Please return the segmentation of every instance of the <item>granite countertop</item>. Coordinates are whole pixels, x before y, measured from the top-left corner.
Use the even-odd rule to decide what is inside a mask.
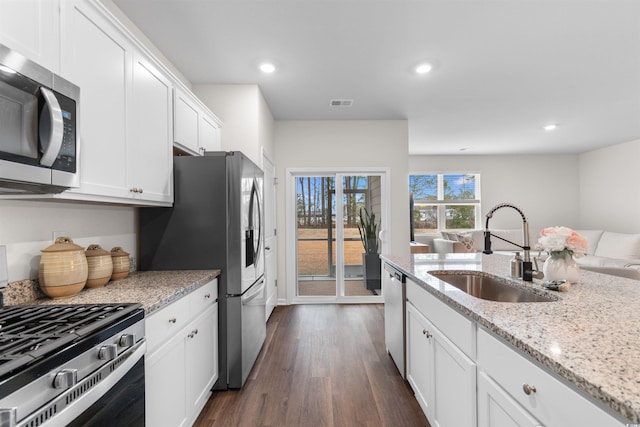
[[[123,279],[109,282],[102,288],[85,288],[79,293],[73,297],[61,299],[51,299],[43,295],[37,288],[35,281],[24,281],[11,283],[5,293],[5,305],[26,304],[90,304],[113,303],[141,303],[147,315],[178,299],[211,281],[220,275],[220,270],[180,270],[178,271],[154,271],[134,272]]]
[[[640,282],[634,280],[582,270],[580,283],[574,284],[565,292],[543,291],[542,281],[536,279],[533,283],[518,281],[518,286],[532,286],[539,292],[546,292],[559,297],[558,301],[549,302],[521,303],[494,302],[475,298],[427,273],[434,270],[479,270],[506,278],[510,267],[508,256],[475,254],[421,254],[402,256],[382,255],[383,259],[404,271],[422,287],[461,313],[471,318],[547,368],[633,423],[640,423]]]

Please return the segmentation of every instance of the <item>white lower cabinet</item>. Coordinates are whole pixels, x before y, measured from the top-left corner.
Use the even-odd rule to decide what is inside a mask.
[[[476,424],[476,367],[474,361],[442,333],[428,317],[429,302],[420,297],[434,298],[408,279],[407,284],[407,378],[415,393],[417,399],[433,427],[460,426],[472,426]],[[462,316],[452,310],[446,316]],[[415,292],[425,293],[420,295]],[[472,334],[469,338],[474,339]]]
[[[433,427],[498,427],[553,426],[622,427],[626,421],[580,392],[573,386],[549,372],[510,345],[457,311],[411,280],[407,278],[406,340],[407,378],[421,407]]]
[[[565,383],[523,356],[489,332],[479,327],[477,345],[478,367],[484,377],[480,384],[478,397],[480,426],[523,425],[543,425],[547,427],[572,425],[593,427],[622,426],[625,422],[608,413]],[[511,424],[501,424],[491,418],[510,420]]]
[[[534,418],[484,372],[479,372],[477,381],[478,401],[478,427],[534,427],[543,425],[539,421]]]
[[[145,358],[145,381],[146,425],[164,427],[188,426],[194,423],[211,394],[211,389],[217,379],[218,369],[218,328],[217,279],[149,316],[146,323],[148,346],[148,352]]]
[[[186,353],[182,336],[177,336],[159,350],[145,358],[145,379],[146,425],[153,426],[185,426],[187,421],[187,402],[185,398],[187,388],[186,383],[186,378],[177,367],[186,367]]]

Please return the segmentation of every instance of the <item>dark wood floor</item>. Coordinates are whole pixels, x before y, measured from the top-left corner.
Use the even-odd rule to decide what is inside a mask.
[[[365,305],[302,305],[280,306],[275,309],[267,325],[267,340],[247,382],[241,390],[215,392],[196,421],[195,426],[382,426],[429,426],[410,388],[402,379],[385,349],[382,304]]]

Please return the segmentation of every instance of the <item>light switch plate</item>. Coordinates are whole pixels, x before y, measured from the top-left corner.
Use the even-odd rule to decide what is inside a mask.
[[[5,287],[8,283],[8,270],[7,257],[6,246],[0,246],[0,288]]]

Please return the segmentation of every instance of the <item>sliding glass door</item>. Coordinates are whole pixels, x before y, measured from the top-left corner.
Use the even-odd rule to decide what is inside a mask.
[[[316,302],[331,301],[372,302],[380,299],[379,258],[373,253],[373,265],[365,273],[365,252],[362,239],[362,219],[372,217],[376,235],[374,241],[380,244],[377,234],[382,228],[384,216],[382,183],[384,179],[384,174],[354,173],[299,174],[291,177],[295,183],[295,253],[296,257],[295,297],[296,301]]]

